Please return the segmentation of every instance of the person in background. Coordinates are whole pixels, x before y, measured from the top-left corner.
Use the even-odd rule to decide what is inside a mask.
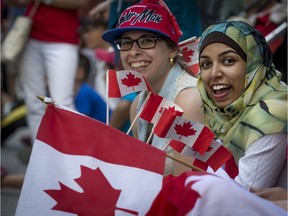
[[[181,107],[184,111],[183,117],[193,121],[203,122],[203,117],[202,102],[196,84],[198,80],[183,69],[178,61],[180,57],[178,45],[179,39],[182,34],[175,18],[163,1],[154,1],[144,0],[129,7],[123,11],[120,17],[116,28],[106,31],[102,36],[104,40],[116,46],[120,54],[120,59],[124,70],[134,70],[142,74],[149,83],[154,93],[174,102]],[[148,122],[139,118],[133,128],[133,136],[145,142],[150,134],[152,126]],[[131,109],[130,120],[133,120],[146,98],[148,92],[142,91],[133,102]],[[166,144],[166,140],[153,135],[151,142],[152,146],[162,149]],[[173,161],[167,165],[167,171],[173,169]],[[136,19],[145,13],[151,14],[142,19]],[[173,151],[167,147],[167,151]],[[148,18],[153,16],[153,20]]]
[[[113,48],[105,41],[101,38],[102,34],[107,30],[107,22],[101,18],[91,20],[89,19],[84,21],[79,30],[81,37],[82,45],[81,53],[85,55],[89,58],[92,63],[92,73],[90,73],[88,80],[88,84],[91,85],[102,98],[108,105],[108,99],[106,93],[106,63],[98,58],[95,54],[96,49],[101,49],[106,50],[113,53]],[[109,99],[109,108],[113,111],[119,101],[117,98]]]
[[[105,102],[101,97],[92,87],[87,84],[87,80],[90,70],[90,63],[88,58],[84,55],[80,54],[79,57],[79,64],[76,75],[74,87],[74,92],[75,96],[74,99],[76,110],[83,114],[100,121],[104,123],[106,123],[106,110],[107,106]]]
[[[130,123],[130,110],[132,103],[136,97],[138,93],[132,93],[122,97],[117,104],[115,108],[111,114],[111,116],[109,120],[109,125],[120,130],[126,134],[129,129],[131,124]],[[96,49],[95,54],[97,58],[105,62],[106,62],[106,69],[120,70],[123,69],[119,66],[117,66],[116,61],[115,52],[110,52],[104,49]],[[132,135],[132,131],[128,134]]]
[[[32,143],[33,143],[37,133],[40,122],[45,110],[45,104],[40,101],[36,96],[48,96],[58,103],[67,107],[74,108],[73,90],[74,81],[77,68],[78,56],[78,49],[79,37],[77,30],[80,24],[78,17],[77,10],[86,6],[89,0],[42,0],[33,18],[33,24],[29,40],[20,60],[19,67],[19,73],[20,79],[23,89],[25,103],[28,111],[27,116],[28,120],[27,122],[31,131]],[[9,0],[9,3],[18,6],[27,5],[27,9],[26,14],[28,14],[35,3],[34,0]]]
[[[247,188],[252,187],[256,189],[275,187],[278,186],[283,188],[287,188],[287,160],[286,156],[287,134],[287,85],[281,81],[282,74],[277,70],[272,62],[272,53],[263,35],[254,28],[245,22],[241,21],[228,21],[213,25],[206,29],[202,35],[199,44],[199,60],[200,72],[197,85],[203,101],[204,107],[204,117],[205,123],[215,134],[216,138],[222,141],[223,145],[229,149],[233,155],[234,159],[230,165],[234,162],[236,172],[234,173],[235,181]]]

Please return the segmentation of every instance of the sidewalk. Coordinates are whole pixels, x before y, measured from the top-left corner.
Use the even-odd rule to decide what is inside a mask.
[[[18,154],[26,148],[28,148],[21,142],[20,138],[21,136],[28,133],[28,128],[20,128],[11,135],[5,142],[1,147],[1,165],[10,173],[25,173],[27,166],[19,159]],[[14,216],[16,209],[21,190],[16,188],[10,188],[1,188],[1,216]]]

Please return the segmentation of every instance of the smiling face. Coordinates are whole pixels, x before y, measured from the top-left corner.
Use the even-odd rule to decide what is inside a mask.
[[[172,66],[170,62],[170,58],[174,58],[177,54],[177,48],[172,48],[168,46],[166,41],[160,38],[156,40],[156,44],[154,48],[147,49],[143,49],[139,48],[136,42],[134,42],[131,49],[126,51],[120,51],[120,56],[123,68],[127,70],[134,70],[139,72],[144,75],[155,92],[159,92],[166,78],[168,73]],[[130,31],[123,34],[121,38],[125,38],[129,39],[134,40],[145,37],[159,37],[159,36],[149,32],[143,31]]]
[[[244,91],[246,70],[246,62],[239,56],[235,50],[225,44],[221,43],[212,43],[204,48],[200,56],[200,63],[201,77],[206,90],[208,95],[217,107],[224,108],[232,103],[240,97]]]

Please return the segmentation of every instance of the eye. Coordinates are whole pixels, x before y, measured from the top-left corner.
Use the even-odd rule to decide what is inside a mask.
[[[207,60],[202,60],[204,61],[200,61],[200,69],[205,69],[209,68],[209,67],[211,64],[211,62]]]
[[[127,39],[123,39],[125,40],[121,40],[120,44],[122,45],[120,46],[126,46],[131,44],[132,43],[131,40]]]
[[[223,63],[227,65],[231,65],[234,64],[235,60],[232,58],[225,58],[224,60],[223,58]]]

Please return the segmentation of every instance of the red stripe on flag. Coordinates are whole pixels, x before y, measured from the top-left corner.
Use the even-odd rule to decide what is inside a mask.
[[[207,171],[208,167],[208,165],[204,162],[200,160],[195,158],[194,163],[193,161],[193,165],[206,171]]]
[[[171,126],[177,117],[178,116],[174,115],[166,109],[165,109],[160,118],[154,130],[154,133],[160,137],[164,137],[165,138]]]
[[[121,97],[121,95],[119,87],[117,78],[116,71],[114,70],[109,69],[108,72],[108,97],[117,97],[115,98]]]
[[[226,162],[225,165],[225,170],[229,176],[233,179],[238,175],[239,171],[235,161],[232,155]]]
[[[218,170],[231,156],[231,153],[222,145],[221,145],[206,162],[214,171]]]
[[[190,70],[192,71],[194,75],[197,75],[199,70],[199,64],[197,61],[197,64],[192,64],[194,65],[189,66]]]
[[[66,154],[90,156],[107,162],[146,169],[163,175],[163,170],[165,158],[166,157],[164,152],[142,142],[118,130],[104,124],[98,121],[83,115],[55,107],[54,105],[49,104],[43,118],[38,132],[37,139],[51,146],[61,152]],[[129,155],[129,157],[123,157],[123,151],[125,155]],[[81,143],[81,145],[76,145],[77,143]],[[161,166],[161,162],[163,158],[163,163]],[[141,154],[137,154],[137,152],[141,152]]]
[[[175,140],[171,140],[169,144],[174,150],[180,153],[181,153],[184,148],[185,148],[186,144],[182,143],[182,142]]]
[[[202,155],[206,152],[214,138],[215,135],[213,133],[210,129],[205,126],[204,126],[197,139],[192,147],[194,150],[198,152]]]
[[[145,120],[149,122],[151,122],[151,121],[155,115],[157,110],[163,99],[163,98],[157,95],[152,93],[149,97],[143,109],[140,114],[140,117]]]

